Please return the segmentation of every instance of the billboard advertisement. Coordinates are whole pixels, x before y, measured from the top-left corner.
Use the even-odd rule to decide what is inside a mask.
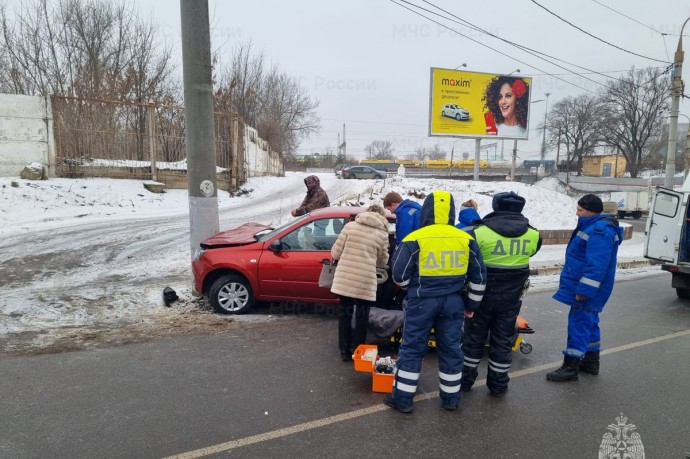
[[[528,139],[529,127],[529,112],[532,78],[518,75],[505,75],[462,71],[438,68],[431,68],[429,136],[483,138],[516,139],[524,140]]]

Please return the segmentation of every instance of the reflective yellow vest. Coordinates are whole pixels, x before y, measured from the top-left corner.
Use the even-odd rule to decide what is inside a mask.
[[[488,267],[515,269],[529,267],[529,258],[536,253],[539,239],[539,232],[533,228],[529,227],[525,233],[516,237],[508,237],[500,235],[485,225],[480,225],[474,228],[475,238],[480,247],[484,263]]]

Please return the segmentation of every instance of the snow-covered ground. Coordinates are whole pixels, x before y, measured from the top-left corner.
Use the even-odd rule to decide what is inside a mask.
[[[188,199],[187,190],[169,190],[159,195],[146,191],[142,181],[98,179],[52,179],[45,181],[29,181],[11,177],[0,179],[0,295],[0,339],[28,332],[39,336],[37,345],[51,340],[60,330],[88,328],[103,331],[134,324],[154,325],[161,320],[193,321],[266,320],[266,315],[228,318],[211,314],[192,296],[189,240]],[[534,186],[517,183],[392,177],[385,180],[338,180],[333,173],[318,173],[322,186],[328,193],[333,205],[368,205],[382,200],[386,192],[395,191],[408,198],[423,201],[423,196],[437,189],[451,191],[458,205],[470,197],[478,201],[480,216],[490,212],[492,196],[498,192],[512,190],[525,197],[527,202],[523,213],[538,229],[572,229],[576,223],[575,208],[576,200],[564,194],[555,180],[546,178]],[[303,181],[307,173],[287,173],[285,177],[252,178],[234,197],[224,190],[218,193],[220,229],[227,229],[248,221],[277,225],[291,220],[290,211],[301,203],[306,190]],[[565,246],[544,246],[532,261],[532,266],[550,266],[562,263]],[[621,260],[642,259],[643,236],[636,232],[632,240],[625,240],[618,253]],[[168,285],[177,291],[182,300],[169,309],[163,306],[161,290]],[[536,290],[554,288],[558,276],[540,276],[532,281]],[[658,266],[618,271],[622,277],[659,273]]]

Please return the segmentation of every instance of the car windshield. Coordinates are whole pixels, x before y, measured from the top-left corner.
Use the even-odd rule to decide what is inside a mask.
[[[254,237],[258,242],[263,242],[269,239],[275,235],[281,232],[296,222],[301,221],[309,217],[309,214],[307,213],[278,227],[274,229],[270,229],[268,228],[260,231],[255,234]]]

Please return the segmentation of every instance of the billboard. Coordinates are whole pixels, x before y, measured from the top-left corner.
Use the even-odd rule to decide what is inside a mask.
[[[532,78],[518,75],[505,75],[462,71],[438,68],[431,68],[429,136],[513,139],[528,140],[529,126],[529,113]]]

